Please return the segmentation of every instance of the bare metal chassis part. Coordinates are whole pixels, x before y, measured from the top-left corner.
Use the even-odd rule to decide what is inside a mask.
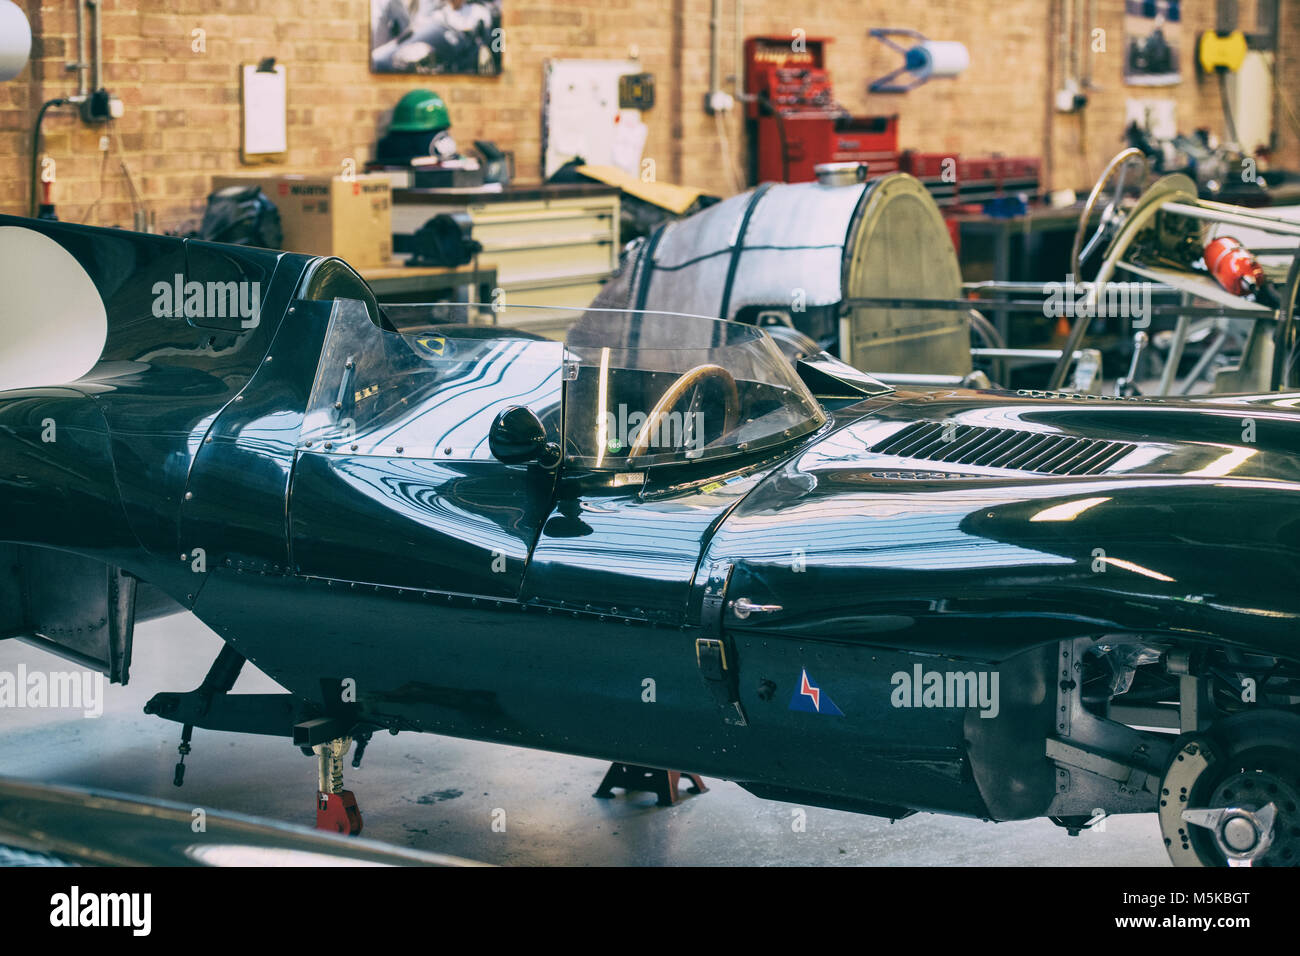
[[[1185,394],[1210,362],[1204,360],[1176,389],[1174,379],[1187,342],[1191,320],[1201,318],[1239,319],[1253,322],[1239,366],[1222,371],[1215,392],[1263,392],[1285,387],[1290,373],[1274,344],[1278,339],[1289,340],[1288,330],[1300,290],[1300,255],[1290,248],[1258,250],[1261,254],[1293,256],[1279,289],[1280,306],[1275,310],[1225,293],[1210,278],[1172,269],[1152,269],[1134,260],[1132,253],[1157,232],[1161,222],[1176,222],[1183,231],[1199,222],[1250,228],[1289,238],[1300,238],[1300,223],[1240,207],[1198,199],[1194,182],[1178,173],[1153,182],[1129,211],[1113,218],[1119,225],[1092,283],[1075,280],[1075,288],[1086,295],[1062,349],[1039,350],[1041,360],[1055,363],[1046,389],[1059,391],[1065,384],[1073,363],[1077,361],[1098,302],[1105,301],[1125,281],[1112,281],[1119,270],[1143,281],[1153,296],[1180,295],[1182,302],[1151,304],[1150,316],[1175,316],[1177,320],[1159,394]],[[909,295],[896,284],[883,294],[880,281],[860,282],[845,287],[850,293],[869,288],[873,294],[847,295],[842,304],[846,314],[872,313],[936,315],[946,311],[973,311],[970,298],[932,293],[933,284],[915,283],[918,295]],[[962,295],[996,296],[996,311],[1046,314],[1046,296],[1060,291],[1060,283],[1012,282],[963,283]],[[989,348],[978,356],[998,363],[1025,358]],[[887,254],[866,243],[864,249],[881,260]],[[1211,360],[1222,346],[1222,337],[1208,347]],[[894,269],[890,274],[907,279],[907,272]],[[868,328],[872,321],[860,318],[854,322]]]
[[[1054,734],[1046,740],[1046,755],[1056,764],[1056,794],[1047,812],[1049,816],[1096,816],[1098,810],[1108,813],[1146,812],[1155,809],[1161,778],[1170,759],[1173,747],[1171,735],[1139,730],[1118,721],[1100,718],[1085,708],[1082,696],[1082,656],[1095,643],[1090,637],[1059,642],[1056,673],[1056,705]]]

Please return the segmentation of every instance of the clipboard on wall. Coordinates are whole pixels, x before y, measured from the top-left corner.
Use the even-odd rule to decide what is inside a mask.
[[[272,57],[257,63],[241,63],[241,161],[248,165],[284,163],[287,158],[287,78],[285,65],[276,65]]]

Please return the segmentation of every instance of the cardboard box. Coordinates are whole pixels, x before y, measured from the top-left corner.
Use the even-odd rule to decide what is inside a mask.
[[[339,257],[358,270],[392,264],[391,190],[389,179],[381,174],[356,176],[351,178],[253,172],[213,177],[213,190],[256,182],[279,210],[286,251]]]

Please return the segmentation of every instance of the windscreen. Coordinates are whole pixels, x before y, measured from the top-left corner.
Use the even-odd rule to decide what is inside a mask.
[[[552,440],[559,441],[561,425],[562,344],[507,329],[437,321],[452,314],[425,306],[426,321],[418,331],[396,332],[379,329],[361,302],[338,298],[335,303],[300,443],[316,453],[379,455],[449,460],[491,458],[487,440],[494,417],[512,406],[528,406],[540,417]]]
[[[751,453],[779,446],[822,426],[826,415],[769,337],[756,327],[698,317],[648,312],[589,310],[570,328],[565,339],[565,455],[567,461],[587,468],[620,470]]]

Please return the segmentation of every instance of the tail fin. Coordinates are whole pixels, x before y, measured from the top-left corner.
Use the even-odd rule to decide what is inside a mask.
[[[0,305],[0,391],[46,385],[57,385],[81,379],[99,360],[107,338],[108,318],[105,304],[88,272],[63,245],[30,227],[0,224],[0,285],[5,299]]]
[[[233,246],[52,221],[0,216],[0,391],[75,383],[99,364],[146,362],[156,366],[185,365],[184,352],[201,352],[210,339],[223,344],[240,338],[252,368],[261,357],[258,346],[267,344],[281,315],[274,308],[263,317],[273,275],[285,273],[283,300],[288,301],[297,274],[311,258],[242,246]],[[288,270],[277,269],[284,259],[294,260]]]

